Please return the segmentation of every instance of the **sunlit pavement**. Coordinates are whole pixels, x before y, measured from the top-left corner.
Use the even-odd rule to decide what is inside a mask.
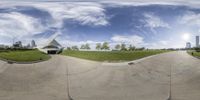
[[[8,64],[4,62],[0,61],[0,100],[69,100],[69,95],[74,100],[167,100],[169,95],[170,87],[170,68],[171,70],[171,91],[172,100],[199,100],[200,96],[200,59],[195,58],[182,51],[166,53],[155,56],[141,60],[136,62],[132,65],[128,65],[128,63],[114,63],[110,64],[79,59],[71,57],[59,56],[60,55],[54,56],[48,61],[35,64],[26,64],[22,65],[18,64]]]

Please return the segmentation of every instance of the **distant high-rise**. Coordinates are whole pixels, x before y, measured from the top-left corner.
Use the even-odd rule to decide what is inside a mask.
[[[33,48],[37,46],[34,40],[32,40],[31,43],[31,47]]]
[[[13,46],[15,48],[22,48],[23,46],[22,47],[22,42],[20,41],[18,41],[14,43]]]
[[[186,44],[186,49],[190,49],[191,48],[191,44],[192,43],[188,42]]]
[[[196,36],[196,47],[199,47],[199,36]]]

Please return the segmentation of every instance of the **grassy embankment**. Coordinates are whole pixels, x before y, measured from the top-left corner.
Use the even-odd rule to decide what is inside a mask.
[[[197,52],[193,50],[194,51],[191,50],[189,51],[187,51],[187,53],[195,57],[200,57],[200,52]]]
[[[166,50],[153,50],[137,51],[106,51],[108,52],[102,51],[72,51],[66,50],[61,54],[64,55],[75,57],[86,59],[98,61],[107,61],[111,62],[120,61],[129,61],[138,59],[149,56],[162,53],[166,52],[170,52]]]
[[[37,50],[18,50],[14,51],[6,50],[8,51],[3,50],[5,51],[0,51],[0,59],[5,59],[18,62],[30,62],[35,61],[46,60],[50,59],[50,56]]]

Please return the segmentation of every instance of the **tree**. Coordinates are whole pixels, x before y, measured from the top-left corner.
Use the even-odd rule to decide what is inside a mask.
[[[101,43],[97,43],[96,45],[96,49],[99,50],[101,49]]]
[[[129,51],[134,51],[135,50],[135,46],[129,45]]]
[[[90,46],[87,42],[86,44],[82,44],[80,49],[85,49],[89,50],[90,48]]]
[[[67,50],[71,50],[71,48],[69,47],[67,47]]]
[[[143,48],[140,48],[140,50],[145,50],[145,47],[141,47]]]
[[[198,47],[196,47],[194,48],[196,52],[200,52],[200,48]]]
[[[118,45],[115,45],[115,49],[118,50],[121,48],[120,44],[116,44]]]
[[[126,44],[122,43],[121,46],[121,51],[127,51]]]
[[[110,47],[109,46],[108,42],[104,42],[101,48],[101,49],[108,50],[109,50]]]
[[[141,48],[137,48],[135,49],[141,51],[145,49],[146,48],[142,47]]]
[[[85,45],[85,49],[89,50],[90,48],[90,46],[87,42]]]
[[[78,49],[79,51],[78,46],[72,46],[71,49],[73,50],[77,50],[78,52]]]
[[[85,49],[85,45],[83,44],[82,44],[80,49]]]

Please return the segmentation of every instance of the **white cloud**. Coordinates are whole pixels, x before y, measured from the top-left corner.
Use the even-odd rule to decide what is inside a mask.
[[[171,48],[184,48],[185,46],[185,42],[183,41],[181,41],[173,39],[168,39],[170,40],[162,40],[155,42],[145,44],[145,48],[146,47],[150,49],[156,49]],[[174,45],[175,44],[177,45]]]
[[[192,26],[200,26],[200,14],[199,13],[197,14],[191,11],[188,11],[188,12],[183,15],[184,16],[179,17],[180,21],[178,21],[182,24]]]
[[[144,27],[146,27],[150,28],[150,29],[154,34],[158,33],[156,31],[156,28],[170,28],[169,24],[161,19],[160,17],[155,15],[152,13],[144,13],[144,15],[145,19],[141,20],[140,20],[143,24],[144,22]]]
[[[168,23],[167,23],[161,19],[159,19],[161,18],[151,13],[145,13],[144,16],[146,19],[144,20],[145,24],[146,22],[145,27],[156,28],[162,27],[165,28],[169,28],[169,27]]]
[[[15,1],[22,3],[19,1],[25,2],[23,1],[30,2],[34,2],[32,3],[39,2],[47,2],[49,1],[54,3],[57,2],[71,2],[69,3],[74,2],[91,2],[100,3],[104,5],[104,4],[110,6],[138,6],[149,5],[153,4],[168,5],[183,5],[193,7],[199,8],[200,1],[198,0],[141,0],[143,1],[139,0],[1,0],[1,2],[7,2],[5,3],[13,1],[15,3],[17,2]]]
[[[98,43],[103,43],[103,41],[94,41],[90,40],[82,41],[77,41],[67,40],[63,40],[58,38],[58,41],[60,41],[61,45],[65,47],[67,47],[78,46],[80,49],[81,45],[88,43],[90,46],[91,50],[95,50],[97,42]]]
[[[169,41],[162,40],[160,41],[161,45],[168,45]]]
[[[176,39],[162,40],[158,41],[150,42],[147,43],[143,41],[143,37],[142,37],[135,35],[114,35],[110,40],[106,41],[94,41],[90,40],[82,41],[63,40],[59,40],[59,38],[58,37],[58,41],[60,41],[61,44],[65,47],[70,47],[75,45],[79,47],[81,47],[82,44],[84,44],[88,43],[90,45],[91,49],[91,50],[95,50],[96,44],[99,43],[108,42],[111,49],[114,49],[117,44],[125,43],[128,48],[129,45],[133,45],[137,47],[143,47],[151,49],[155,49],[172,48],[181,48],[185,47],[185,42],[183,41],[179,41],[179,39],[175,40]],[[176,45],[173,44],[176,43]]]
[[[98,26],[104,26],[109,24],[107,16],[105,15],[105,11],[102,5],[97,3],[81,2],[53,2],[55,3],[49,2],[0,2],[0,8],[9,8],[13,10],[9,13],[0,13],[0,37],[8,37],[12,39],[12,38],[17,37],[18,39],[16,40],[20,40],[20,38],[22,38],[26,37],[27,42],[28,41],[30,37],[36,34],[41,33],[50,27],[54,27],[58,29],[58,30],[63,27],[63,22],[64,20],[73,21],[78,23],[82,25],[88,25],[93,27]],[[32,7],[39,9],[43,11],[47,11],[52,16],[52,20],[49,20],[48,24],[46,25],[41,24],[40,20],[34,17],[26,15],[16,11],[15,13],[15,10],[17,6]],[[43,38],[38,38],[41,39]]]
[[[28,2],[12,3],[8,4],[8,2],[2,2],[0,4],[2,8],[8,7],[23,6],[28,6],[43,10],[49,12],[53,18],[52,24],[53,22],[54,24],[54,26],[57,27],[62,27],[63,21],[64,20],[66,19],[70,21],[74,21],[78,22],[82,25],[99,26],[104,26],[109,24],[108,19],[109,18],[105,15],[105,11],[102,5],[98,3],[84,2],[46,2]]]
[[[195,4],[193,5],[197,4],[196,5],[200,3],[200,1],[198,0],[141,0],[143,1],[139,0],[122,0],[124,1],[120,0],[101,0],[101,2],[115,2],[116,4],[119,3],[117,4],[124,3],[124,5],[127,4],[125,5],[130,5],[132,1],[132,5],[142,5],[157,4],[167,4],[170,5],[168,4],[177,5],[186,5]],[[86,0],[89,1],[99,1],[97,0]]]
[[[138,47],[143,47],[145,44],[142,37],[135,35],[128,36],[127,34],[127,36],[121,35],[116,35],[112,37],[111,38],[111,39],[107,41],[95,41],[91,40],[81,41],[73,41],[69,39],[67,40],[65,40],[58,38],[58,41],[62,41],[60,42],[63,46],[68,47],[70,47],[75,45],[79,47],[81,47],[82,44],[84,44],[88,43],[90,45],[91,49],[91,50],[95,50],[96,46],[97,43],[101,43],[102,44],[104,42],[108,42],[110,47],[110,49],[114,49],[115,45],[118,44],[124,43],[128,45],[130,45],[130,44],[135,46]]]
[[[27,6],[34,7],[39,9],[44,10],[49,12],[53,18],[53,19],[52,23],[48,26],[43,26],[37,19],[30,16],[25,15],[21,13],[14,12],[10,13],[4,13],[0,14],[0,35],[1,39],[3,35],[5,37],[10,37],[12,38],[13,36],[20,37],[31,36],[40,32],[44,31],[47,27],[51,27],[51,26],[59,28],[61,28],[63,23],[63,20],[67,19],[68,20],[77,22],[83,25],[98,26],[102,26],[109,25],[108,19],[105,13],[103,2],[99,3],[89,2],[49,2],[11,2],[13,3],[7,2],[1,2],[0,4],[0,8],[10,8],[8,7],[15,9],[15,6]],[[164,22],[162,19],[155,15],[151,13],[147,13],[143,15],[147,18],[144,20],[145,24],[146,22],[145,27],[149,27],[152,31],[155,31],[155,28],[163,27],[164,28],[168,28],[170,27],[168,23]],[[130,36],[116,35],[111,38],[112,41],[116,43],[116,42],[120,43],[123,42],[130,43],[136,46],[144,45],[148,45],[143,42],[143,38],[139,36],[135,35]],[[127,2],[121,2],[117,4],[122,5],[135,5],[133,6],[139,5],[160,4],[168,4],[167,1],[170,4],[174,4],[175,0],[165,0],[161,2],[162,1],[156,0],[145,0],[145,2],[141,2],[140,0],[127,0]],[[199,20],[199,14],[191,13],[186,14],[188,15],[183,16],[183,23],[188,23],[192,25],[199,25],[200,21]],[[70,41],[65,41],[61,40],[64,44],[64,42],[70,45],[79,45],[87,42],[94,45],[98,42],[95,41],[82,41],[78,42]],[[154,43],[154,45],[158,44],[164,47],[164,46],[171,46],[169,45],[170,43],[166,41],[161,41],[158,43]],[[181,2],[181,0],[178,0],[178,2]],[[198,1],[192,0],[196,2]],[[188,1],[184,1],[182,2],[186,2]],[[186,3],[184,4],[188,4],[190,3]],[[195,3],[191,3],[192,5]],[[114,5],[114,0],[113,3]],[[179,3],[182,4],[184,3]]]
[[[38,20],[32,17],[24,15],[20,13],[14,12],[10,13],[0,13],[0,36],[8,37],[13,38],[13,37],[18,38],[29,35],[29,36],[39,33],[37,32],[41,32],[45,29],[44,28]]]
[[[112,37],[111,36],[111,40],[114,42],[120,43],[124,43],[131,44],[135,46],[140,46],[144,43],[143,39],[144,38],[136,35],[127,36],[123,35],[116,35]]]

